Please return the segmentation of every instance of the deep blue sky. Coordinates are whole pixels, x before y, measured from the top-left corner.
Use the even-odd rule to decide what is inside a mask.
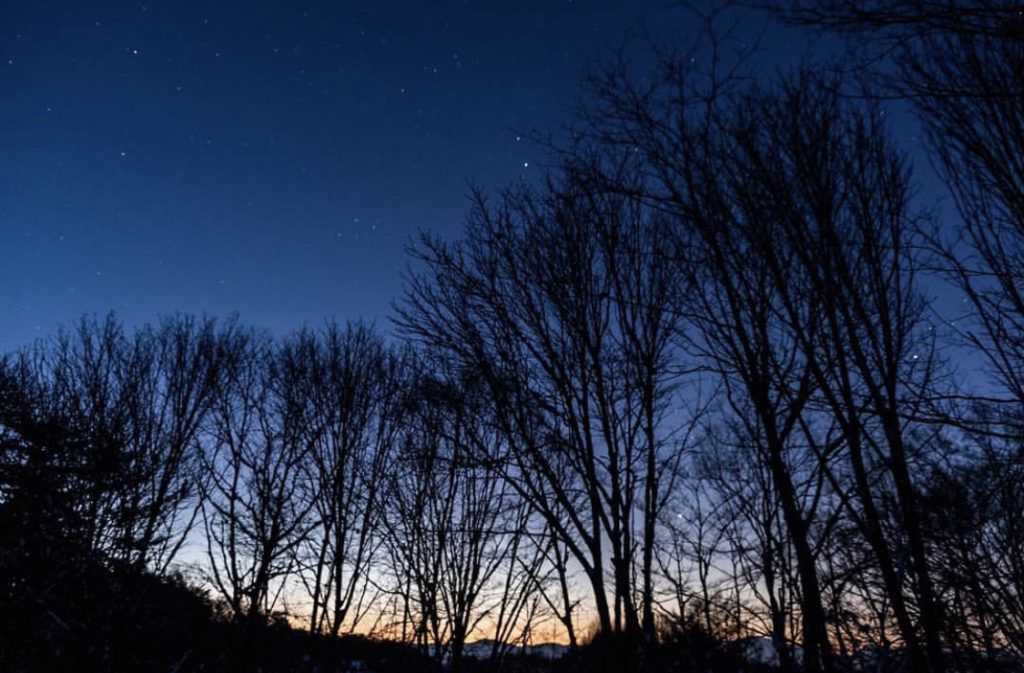
[[[648,24],[686,28],[682,13],[659,2],[616,0],[277,2],[148,2],[2,1],[0,14],[0,352],[19,346],[87,313],[115,311],[130,325],[176,311],[229,315],[282,333],[326,319],[363,317],[387,328],[388,301],[400,292],[404,245],[420,228],[457,236],[467,209],[467,179],[495,188],[537,169],[538,151],[516,133],[556,127],[565,122],[582,74],[644,16]]]
[[[401,293],[405,246],[421,229],[458,237],[467,213],[467,180],[495,190],[518,178],[541,177],[543,155],[525,135],[553,130],[568,122],[582,76],[642,22],[657,35],[687,41],[698,34],[693,19],[670,0],[403,0],[239,1],[0,0],[0,353],[26,344],[85,314],[116,312],[130,327],[176,311],[224,316],[237,312],[242,320],[284,334],[309,323],[364,318],[388,329],[389,302]],[[774,61],[796,59],[802,43],[775,28],[763,40]],[[745,16],[745,31],[763,28],[756,17]],[[912,132],[896,130],[913,151]]]

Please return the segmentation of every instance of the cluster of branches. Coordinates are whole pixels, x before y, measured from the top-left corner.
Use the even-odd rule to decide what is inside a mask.
[[[776,8],[784,19],[856,37],[849,61],[878,69],[861,78],[814,62],[776,77],[762,77],[714,31],[715,12],[706,15],[710,39],[690,51],[653,47],[643,56],[657,65],[646,73],[623,57],[592,78],[568,146],[554,146],[554,166],[545,184],[511,187],[491,200],[479,192],[465,237],[457,243],[426,237],[413,250],[418,263],[397,320],[405,335],[483,378],[509,454],[493,457],[517,491],[552,529],[586,579],[601,633],[622,634],[642,652],[659,612],[738,636],[762,623],[782,665],[821,671],[865,661],[924,672],[1021,660],[1021,396],[1024,259],[1024,125],[1024,15],[1010,2],[839,3],[809,1]],[[882,100],[894,96],[910,102],[928,136],[928,147],[957,211],[945,221],[914,207],[910,164],[890,135]],[[949,315],[927,293],[951,285],[962,298],[967,314]],[[984,363],[962,382],[946,357]]]
[[[845,74],[810,65],[773,78],[756,78],[714,33],[694,52],[649,48],[653,69],[641,77],[624,57],[592,77],[569,146],[553,147],[553,166],[544,184],[513,186],[491,197],[479,190],[462,240],[426,236],[416,243],[405,297],[396,306],[399,346],[363,325],[329,326],[278,340],[235,323],[179,317],[128,335],[114,319],[92,320],[4,359],[0,368],[0,509],[5,535],[0,563],[16,578],[6,598],[27,597],[68,629],[72,621],[50,608],[49,578],[17,562],[60,552],[163,574],[189,555],[234,620],[255,625],[283,610],[317,633],[369,632],[400,638],[457,667],[468,639],[490,637],[493,660],[547,632],[576,645],[588,634],[625,656],[608,665],[642,667],[653,643],[668,630],[700,629],[723,639],[769,637],[779,665],[816,672],[870,666],[917,671],[974,670],[1024,658],[1024,181],[1024,45],[1020,11],[1000,3],[852,3],[810,0],[780,9],[787,19],[876,40],[879,74],[851,94]],[[942,224],[914,206],[910,163],[890,136],[880,94],[911,99],[960,217]],[[968,315],[947,316],[926,292],[947,282],[957,289]],[[963,358],[986,365],[965,383],[949,360]]]
[[[318,634],[369,632],[413,642],[440,661],[458,661],[467,636],[491,635],[495,661],[527,636],[525,624],[539,624],[537,587],[550,585],[542,569],[552,541],[530,538],[529,511],[497,473],[481,464],[482,449],[499,452],[487,408],[473,380],[406,348],[389,346],[380,334],[360,324],[304,331],[280,341],[231,321],[175,317],[128,334],[113,316],[89,320],[0,360],[0,513],[4,526],[2,567],[12,583],[4,597],[5,618],[41,618],[40,631],[92,632],[86,616],[65,593],[79,569],[95,567],[165,575],[188,567],[214,596],[226,615],[257,635],[267,622],[286,617]]]

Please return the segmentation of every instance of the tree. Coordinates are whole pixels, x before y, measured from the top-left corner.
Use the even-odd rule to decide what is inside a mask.
[[[82,586],[81,579],[86,570],[98,561],[95,551],[86,545],[88,525],[82,518],[78,494],[69,487],[74,483],[74,457],[85,449],[72,424],[50,394],[50,388],[36,378],[38,364],[30,350],[0,359],[0,570],[6,579],[0,598],[5,636],[13,645],[21,636],[26,639],[22,647],[30,652],[32,647],[50,647],[80,638],[82,608],[62,594],[66,586]]]
[[[798,465],[807,442],[823,460],[827,451],[806,429],[809,406],[819,386],[806,353],[798,347],[802,339],[816,339],[815,304],[800,304],[798,320],[786,310],[786,285],[777,277],[776,268],[786,268],[786,283],[800,286],[804,280],[793,249],[778,245],[784,222],[763,214],[755,201],[761,193],[747,171],[757,171],[740,156],[743,128],[761,121],[754,98],[739,71],[717,62],[710,73],[701,73],[692,63],[658,51],[660,69],[640,82],[622,61],[608,68],[591,84],[598,103],[588,107],[580,133],[587,143],[606,148],[637,166],[642,179],[625,184],[612,173],[602,183],[613,192],[632,194],[673,220],[679,280],[687,287],[682,336],[690,353],[721,377],[729,407],[756,456],[768,468],[787,534],[794,551],[800,583],[802,626],[808,670],[831,666],[813,547],[810,540],[816,498],[802,500]],[[814,148],[820,154],[829,150],[825,145]]]
[[[168,571],[193,524],[198,503],[198,436],[214,390],[218,385],[223,342],[233,329],[233,322],[218,330],[215,322],[178,316],[128,334],[112,315],[102,319],[82,319],[75,327],[4,358],[0,364],[0,524],[0,565],[10,582],[2,599],[5,616],[5,642],[24,643],[5,653],[45,662],[64,657],[110,664],[120,655],[108,647],[138,630],[140,616],[158,613],[167,606],[153,606],[162,587],[170,586]]]
[[[144,326],[129,335],[111,314],[102,320],[83,318],[73,331],[61,331],[54,340],[43,340],[11,359],[20,385],[35,392],[38,409],[59,416],[69,440],[79,443],[79,449],[63,454],[51,468],[65,480],[63,486],[87,530],[80,532],[87,547],[99,558],[161,573],[166,573],[194,523],[198,492],[198,437],[219,381],[225,353],[222,345],[235,328],[231,321],[219,330],[215,320],[180,316],[164,319],[157,328]]]
[[[945,624],[945,641],[966,668],[981,669],[1008,655],[1020,657],[1024,652],[1024,513],[1023,475],[1024,469],[1020,445],[1000,438],[963,436],[943,439],[950,445],[947,460],[935,460],[923,489],[922,498],[926,506],[923,524],[933,563],[937,595],[948,608],[948,618]]]
[[[868,95],[894,96],[909,101],[926,133],[930,158],[951,193],[960,219],[952,242],[934,241],[945,262],[945,270],[973,307],[972,319],[958,329],[969,345],[984,355],[998,394],[1009,395],[998,402],[1009,410],[999,417],[1018,438],[1021,434],[1019,409],[1024,397],[1021,364],[1024,359],[1024,280],[1019,269],[1024,268],[1024,81],[1024,19],[1018,3],[1002,0],[951,1],[941,0],[855,3],[838,0],[809,0],[774,8],[785,20],[845,36],[860,56],[856,62],[876,63]]]
[[[991,375],[987,393],[975,399],[976,404],[948,411],[952,420],[984,432],[1021,437],[1022,370],[1024,314],[1024,277],[1020,271],[1024,262],[1024,103],[1024,18],[1017,3],[999,1],[858,3],[813,0],[775,9],[787,20],[848,36],[856,51],[877,64],[866,93],[870,96],[889,95],[908,100],[926,132],[930,158],[950,191],[959,214],[958,235],[948,242],[935,235],[930,244],[944,262],[944,270],[971,306],[972,315],[955,323],[965,343],[985,358]],[[922,561],[925,543],[911,525],[911,545],[923,600],[921,610],[930,667],[938,670],[941,658],[937,609]],[[896,475],[905,511],[910,486]],[[1000,409],[997,413],[977,411],[985,407]]]
[[[507,561],[515,559],[525,532],[524,509],[507,481],[481,461],[481,456],[494,453],[492,444],[502,441],[487,420],[488,410],[478,383],[467,377],[442,377],[430,373],[421,365],[407,392],[406,423],[400,443],[390,455],[394,468],[389,474],[386,516],[382,519],[396,577],[396,591],[402,600],[404,621],[409,619],[414,642],[441,662],[448,661],[453,671],[459,669],[466,639],[492,610],[508,609],[512,581],[519,570]],[[499,593],[497,604],[489,604],[489,591]],[[503,583],[497,574],[500,569],[508,573]]]
[[[788,321],[797,326],[798,346],[803,350],[821,397],[842,432],[842,449],[851,468],[859,511],[851,512],[877,556],[906,646],[917,669],[924,665],[911,615],[904,603],[896,559],[904,545],[908,550],[930,666],[939,667],[939,606],[932,589],[914,475],[915,456],[908,426],[926,405],[936,371],[933,339],[925,319],[927,305],[915,278],[923,263],[914,252],[919,228],[909,208],[909,181],[905,162],[886,137],[878,113],[841,101],[832,84],[799,78],[782,86],[780,95],[762,108],[768,114],[751,119],[739,137],[740,161],[751,168],[743,183],[758,201],[748,212],[759,211],[781,223],[776,234],[793,256],[772,269]],[[885,465],[884,478],[899,505],[900,540],[888,541],[881,518],[875,465]],[[793,282],[795,267],[804,283]]]
[[[663,234],[665,223],[634,200],[599,190],[586,163],[577,163],[538,192],[524,186],[504,192],[494,207],[478,192],[465,241],[452,246],[428,237],[413,252],[424,265],[424,272],[411,278],[405,303],[398,307],[400,325],[407,335],[432,347],[463,369],[480,371],[504,439],[502,454],[490,454],[489,461],[547,523],[587,576],[602,633],[653,634],[653,551],[656,522],[672,484],[681,453],[672,440],[673,428],[687,423],[665,415],[679,381],[678,352],[672,341],[675,285],[668,256],[656,249],[672,240]]]
[[[311,527],[308,516],[314,499],[303,465],[309,458],[309,447],[304,441],[299,389],[303,382],[285,359],[279,357],[267,336],[250,331],[237,333],[229,345],[230,355],[226,381],[217,391],[210,423],[210,435],[203,459],[206,472],[201,512],[204,527],[209,582],[227,603],[235,619],[254,626],[268,617],[282,593],[284,581],[294,570],[294,550],[303,542]]]
[[[384,509],[385,468],[397,436],[406,383],[406,356],[387,347],[380,336],[362,323],[340,327],[331,323],[320,333],[303,332],[288,340],[281,350],[281,359],[296,378],[293,387],[301,441],[309,450],[303,463],[314,499],[312,530],[297,550],[298,577],[312,600],[309,621],[310,631],[338,634],[344,627],[351,632],[372,608],[375,593],[368,575],[382,540],[380,519]]]
[[[192,529],[198,512],[199,483],[202,477],[199,442],[215,393],[221,385],[228,352],[225,348],[237,326],[230,320],[219,331],[215,319],[178,316],[162,320],[157,328],[145,327],[135,333],[130,354],[131,368],[129,374],[135,381],[134,394],[126,401],[131,429],[127,446],[133,470],[138,471],[137,478],[124,480],[137,486],[125,495],[130,515],[126,519],[124,537],[131,541],[127,551],[129,561],[138,569],[151,569],[158,573],[166,572]]]

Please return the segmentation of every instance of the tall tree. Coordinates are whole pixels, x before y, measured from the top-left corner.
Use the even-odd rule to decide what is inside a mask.
[[[303,542],[310,527],[308,515],[313,503],[309,480],[302,467],[309,457],[309,447],[303,440],[303,419],[299,402],[301,380],[286,359],[279,360],[269,338],[252,330],[234,336],[226,382],[217,392],[211,419],[211,435],[204,457],[206,473],[202,514],[205,535],[208,578],[212,586],[227,603],[236,619],[254,625],[267,618],[279,600],[284,581],[294,570],[294,549]]]
[[[225,347],[236,328],[232,320],[219,330],[215,319],[177,316],[162,320],[156,328],[146,326],[134,334],[128,355],[131,368],[128,375],[135,380],[134,394],[126,401],[131,429],[126,448],[130,456],[132,469],[139,472],[134,490],[124,493],[131,515],[125,519],[125,538],[131,541],[126,551],[129,559],[137,568],[164,572],[173,561],[193,527],[198,509],[199,483],[202,478],[199,442],[216,390],[221,386],[228,354]]]
[[[972,308],[969,318],[954,323],[966,343],[988,362],[990,380],[981,384],[989,390],[973,408],[963,406],[951,412],[958,422],[971,424],[980,430],[1021,438],[1022,378],[1024,314],[1024,159],[1024,19],[1018,3],[1000,0],[849,3],[830,0],[809,0],[774,8],[789,21],[846,36],[856,63],[873,64],[867,94],[893,96],[907,100],[924,128],[930,157],[952,196],[960,219],[949,227],[959,232],[948,242],[935,238],[933,246],[944,260],[945,270]],[[941,656],[935,603],[928,600],[928,581],[925,577],[922,620],[931,668],[939,669]],[[925,570],[917,559],[924,550],[918,534],[911,541],[918,576]],[[980,406],[999,410],[975,414]]]
[[[351,632],[371,609],[375,591],[367,576],[381,542],[382,489],[388,457],[398,432],[405,379],[404,356],[389,349],[378,334],[362,323],[341,327],[332,323],[319,333],[303,332],[285,342],[280,356],[296,379],[293,389],[301,420],[299,430],[301,441],[309,451],[303,463],[314,497],[313,528],[298,549],[299,578],[312,600],[309,621],[310,630],[337,635],[343,627]]]
[[[841,431],[842,449],[850,467],[858,510],[851,512],[877,556],[905,643],[917,669],[926,662],[918,648],[914,620],[905,605],[897,559],[903,546],[908,550],[930,666],[938,667],[939,605],[934,596],[921,526],[917,488],[913,478],[916,460],[908,424],[928,401],[929,388],[936,373],[934,339],[925,319],[928,305],[916,279],[923,262],[915,252],[919,227],[909,206],[909,175],[904,159],[888,139],[878,111],[842,101],[833,82],[803,74],[781,85],[779,92],[760,104],[736,136],[740,163],[748,167],[743,184],[751,202],[747,209],[779,222],[776,232],[780,245],[794,252],[784,263],[772,265],[774,281],[784,296],[783,311],[793,325],[822,399]],[[900,531],[897,541],[886,539],[878,486],[887,485],[898,503]],[[793,282],[795,268],[803,283]]]
[[[501,473],[488,468],[480,456],[494,453],[493,443],[502,441],[488,421],[488,411],[478,383],[467,377],[441,377],[422,368],[407,392],[406,423],[400,442],[390,455],[394,468],[389,475],[387,509],[383,522],[397,579],[396,588],[406,606],[406,618],[410,619],[414,641],[441,662],[448,661],[453,671],[459,669],[467,637],[474,632],[491,610],[507,606],[504,600],[493,606],[488,594],[496,590],[503,599],[509,585],[496,576],[499,570],[516,571],[507,561],[515,556],[524,534],[521,503]]]
[[[811,535],[815,499],[801,500],[801,478],[797,470],[803,451],[797,447],[818,441],[805,431],[807,413],[818,387],[806,353],[799,348],[800,338],[815,339],[817,306],[803,303],[798,323],[786,312],[785,288],[776,278],[775,267],[788,268],[789,282],[798,285],[804,281],[793,250],[777,245],[783,223],[761,213],[751,201],[756,185],[745,172],[752,169],[737,158],[737,130],[753,110],[740,106],[746,88],[741,63],[730,66],[713,54],[711,71],[701,71],[691,60],[656,50],[659,69],[643,80],[635,77],[623,59],[591,83],[597,102],[586,111],[580,133],[587,143],[606,148],[636,165],[642,180],[625,184],[612,172],[603,183],[612,192],[632,194],[673,219],[678,277],[687,287],[681,334],[691,352],[721,377],[733,416],[742,425],[747,444],[769,471],[787,534],[794,551],[800,583],[802,627],[808,670],[830,667],[830,654]],[[828,152],[823,145],[814,151]]]
[[[108,561],[128,564],[138,569],[165,573],[194,524],[200,474],[198,438],[222,373],[225,350],[223,346],[235,328],[231,321],[219,329],[215,320],[180,316],[165,319],[156,327],[145,326],[128,334],[112,314],[101,320],[84,318],[71,330],[63,330],[53,339],[43,340],[12,358],[22,384],[39,392],[39,404],[62,417],[67,431],[82,447],[62,457],[66,464],[52,467],[67,480],[65,487],[88,530],[83,533],[86,545]]]
[[[664,415],[678,379],[677,352],[672,341],[676,285],[670,276],[669,256],[656,250],[671,240],[662,234],[664,223],[634,200],[600,190],[586,162],[565,167],[560,177],[537,191],[523,186],[504,192],[494,207],[479,192],[464,242],[451,245],[427,237],[414,252],[426,269],[411,279],[406,302],[398,307],[402,329],[465,368],[481,371],[503,435],[506,453],[489,457],[566,546],[588,579],[601,630],[603,634],[653,632],[653,543],[658,515],[663,506],[681,453],[671,439],[670,423],[686,423]]]

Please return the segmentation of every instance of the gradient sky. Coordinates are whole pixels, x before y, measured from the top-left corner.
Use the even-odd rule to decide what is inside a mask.
[[[390,301],[401,293],[405,246],[421,229],[458,237],[468,209],[467,180],[495,190],[518,178],[541,177],[544,155],[525,136],[567,124],[582,76],[643,22],[654,33],[683,41],[697,34],[692,17],[668,0],[350,0],[243,2],[239,0],[132,2],[104,0],[0,0],[0,353],[22,346],[85,314],[115,312],[131,327],[177,311],[226,317],[237,311],[242,321],[282,334],[327,320],[369,319],[387,330]],[[774,62],[799,56],[799,42],[773,28],[764,38]]]
[[[467,179],[495,188],[537,169],[540,152],[517,134],[564,124],[582,74],[643,17],[659,27],[685,18],[662,3],[609,0],[280,2],[99,2],[26,0],[0,4],[0,352],[22,345],[86,313],[115,312],[131,326],[176,311],[224,316],[237,311],[242,320],[281,333],[334,316],[340,320],[363,317],[387,328],[388,300],[400,293],[404,244],[421,229],[457,236],[467,213]]]

